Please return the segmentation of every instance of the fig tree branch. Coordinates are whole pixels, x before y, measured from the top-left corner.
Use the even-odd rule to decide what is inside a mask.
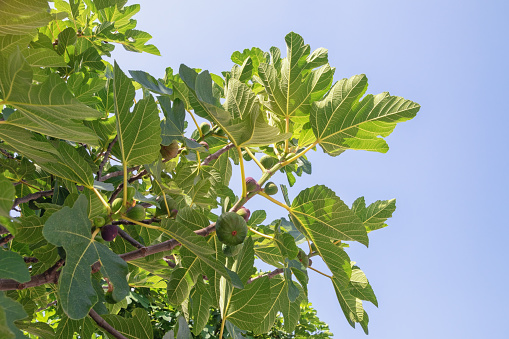
[[[52,196],[54,193],[53,189],[48,191],[41,191],[29,194],[26,196],[20,198],[16,198],[12,207],[12,208],[16,207],[20,204],[28,202],[32,200],[35,200],[41,197],[43,197]]]
[[[101,317],[97,312],[92,309],[91,309],[89,313],[90,316],[97,324],[99,326],[105,330],[114,337],[118,339],[128,339],[124,336],[114,328]]]
[[[212,161],[217,159],[218,157],[232,148],[236,147],[235,146],[235,145],[231,143],[216,151],[215,153],[211,154],[204,159],[201,164],[201,166],[205,166],[209,164]]]
[[[109,159],[109,155],[112,149],[118,138],[118,134],[111,142],[108,146],[108,147],[103,157],[103,159],[100,164],[98,172],[98,181],[101,181],[102,172],[105,165]]]
[[[14,237],[14,236],[10,234],[2,238],[0,238],[0,246],[2,246],[6,244],[11,241]]]

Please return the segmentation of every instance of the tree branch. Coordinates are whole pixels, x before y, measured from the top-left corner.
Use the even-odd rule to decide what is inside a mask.
[[[48,191],[42,191],[36,192],[20,198],[16,198],[12,207],[12,208],[16,207],[20,204],[24,203],[37,199],[41,197],[52,196],[54,193],[53,189]]]
[[[97,323],[97,325],[104,329],[114,337],[118,339],[128,339],[124,336],[114,328],[101,317],[97,312],[92,309],[91,309],[89,313],[90,317]]]
[[[11,241],[14,237],[14,236],[10,234],[2,238],[0,238],[0,246],[2,246],[6,244]]]
[[[107,150],[104,155],[103,158],[102,162],[100,164],[98,172],[98,176],[97,180],[102,182],[101,178],[103,170],[103,169],[105,165],[109,159],[109,155],[112,149],[118,138],[118,134],[111,142],[108,147]]]
[[[51,268],[41,274],[32,277],[30,281],[25,283],[20,283],[12,279],[0,279],[0,291],[5,290],[20,290],[28,288],[33,287],[39,286],[48,283],[57,283],[58,281],[59,273],[58,269],[64,264],[64,260],[62,259],[54,264]]]
[[[133,238],[126,232],[120,228],[118,230],[118,234],[124,239],[137,248],[140,249],[144,247],[143,245]]]
[[[201,164],[203,166],[207,165],[212,161],[217,159],[218,157],[232,148],[236,147],[235,146],[234,144],[229,144],[224,147],[212,154],[211,154],[204,159]]]
[[[9,230],[3,226],[1,224],[0,226],[0,235],[3,234],[8,234],[9,232]]]

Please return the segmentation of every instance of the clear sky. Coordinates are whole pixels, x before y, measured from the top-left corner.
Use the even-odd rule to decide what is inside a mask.
[[[118,46],[112,54],[124,71],[140,69],[162,78],[167,65],[177,69],[180,63],[218,73],[231,68],[231,52],[255,46],[267,50],[273,45],[285,50],[284,37],[290,30],[299,33],[313,50],[319,47],[329,48],[329,63],[336,68],[335,80],[365,72],[369,81],[368,94],[385,91],[417,102],[423,106],[415,119],[398,125],[387,141],[391,150],[386,154],[350,150],[335,158],[324,155],[321,150],[308,156],[313,163],[313,176],[303,176],[290,191],[291,199],[307,186],[326,184],[350,205],[358,196],[365,196],[368,203],[381,199],[397,198],[397,209],[387,228],[371,233],[369,249],[354,244],[348,254],[364,270],[378,298],[379,309],[365,302],[370,318],[370,338],[396,339],[403,338],[507,338],[509,318],[509,298],[506,289],[509,278],[508,252],[509,224],[505,215],[509,210],[508,157],[507,128],[509,124],[508,104],[509,90],[508,5],[507,1],[409,0],[266,1],[130,0],[128,4],[141,3],[141,11],[135,16],[139,28],[153,35],[152,43],[160,49],[162,56],[128,53]],[[322,320],[328,323],[336,338],[365,338],[362,328],[352,329],[342,315],[330,281],[310,271],[310,299]],[[259,198],[249,202],[249,209],[266,209],[273,218],[285,215],[282,210]],[[258,178],[259,170],[251,167],[247,175]],[[274,179],[285,182],[285,177],[279,176]]]

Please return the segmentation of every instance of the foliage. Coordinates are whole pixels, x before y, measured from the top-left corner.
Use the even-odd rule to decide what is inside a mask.
[[[420,105],[388,93],[366,96],[367,76],[357,75],[334,82],[335,68],[329,66],[327,49],[313,50],[293,31],[286,36],[286,58],[276,46],[267,52],[254,48],[232,53],[233,69],[218,75],[181,65],[177,74],[169,67],[161,80],[141,71],[129,71],[130,78],[115,61],[112,65],[103,59],[119,44],[129,51],[159,54],[157,48],[147,43],[151,36],[137,29],[133,17],[140,5],[126,5],[126,0],[55,0],[50,7],[46,0],[3,0],[0,22],[0,217],[0,297],[0,337],[23,338],[25,333],[43,338],[89,338],[95,333],[117,338],[192,337],[211,327],[210,337],[240,338],[245,331],[254,337],[329,337],[328,330],[309,308],[299,309],[306,301],[309,269],[329,277],[344,315],[352,327],[358,322],[367,334],[368,318],[361,301],[378,302],[363,271],[347,255],[348,241],[369,245],[368,233],[385,227],[395,208],[395,200],[381,200],[368,205],[361,197],[350,207],[327,186],[315,185],[294,195],[282,184],[266,193],[263,188],[277,171],[285,173],[291,187],[303,173],[311,174],[311,164],[305,155],[319,146],[329,156],[337,156],[348,149],[387,152],[385,139],[399,123],[415,117]],[[222,215],[237,211],[247,204],[253,210],[247,222],[248,234],[239,250],[226,256],[215,232],[215,221]],[[265,208],[254,210],[253,202],[277,204],[286,213],[279,219],[266,223]],[[262,171],[257,180],[246,176],[245,161],[254,161]],[[258,276],[255,257],[275,268]],[[318,272],[311,263],[322,259],[331,273]],[[229,182],[234,167],[240,171],[242,181]],[[176,318],[164,310],[170,304],[182,315]],[[108,241],[102,240],[100,227],[107,228]],[[309,266],[300,262],[310,257]],[[237,197],[232,188],[240,188]],[[148,297],[139,291],[151,291]]]

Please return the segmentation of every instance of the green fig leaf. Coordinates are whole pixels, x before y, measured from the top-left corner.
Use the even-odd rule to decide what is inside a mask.
[[[0,279],[12,279],[22,283],[30,281],[30,273],[21,255],[17,253],[6,250],[0,250]]]
[[[371,204],[366,208],[364,197],[359,197],[361,198],[356,199],[352,205],[352,210],[359,218],[364,224],[366,228],[367,232],[369,232],[383,228],[387,226],[386,220],[391,217],[396,208],[396,199],[386,200],[379,200]]]
[[[9,339],[7,338],[19,339],[28,338],[15,326],[14,322],[17,320],[23,319],[28,316],[20,303],[11,299],[4,295],[4,292],[0,292],[0,335],[4,338]]]
[[[66,262],[59,279],[58,290],[62,308],[71,319],[80,319],[86,316],[94,304],[99,300],[91,282],[91,273],[90,266],[98,260],[102,261],[101,272],[106,279],[107,277],[114,287],[113,295],[115,300],[122,300],[130,290],[126,278],[128,272],[126,262],[104,245],[95,241],[91,236],[91,223],[88,217],[88,201],[84,195],[80,195],[72,208],[65,207],[50,216],[44,226],[43,235],[52,245],[64,247],[66,254]]]

